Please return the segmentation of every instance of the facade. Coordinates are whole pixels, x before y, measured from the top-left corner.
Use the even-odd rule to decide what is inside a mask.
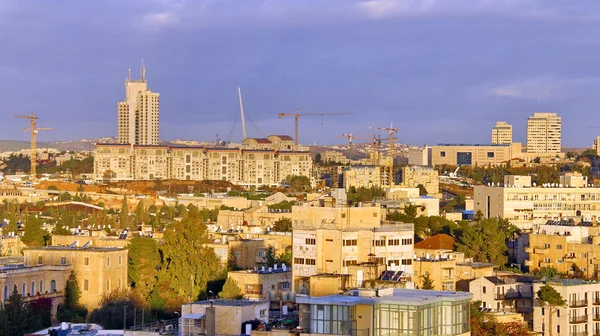
[[[364,166],[353,166],[348,169],[344,170],[343,176],[344,188],[348,189],[351,187],[359,188],[361,187],[366,188],[377,187],[381,187],[382,185],[380,170],[381,170],[379,166],[369,165]]]
[[[401,168],[401,181],[400,185],[404,187],[412,188],[416,188],[420,185],[423,185],[427,191],[427,194],[430,195],[435,196],[439,194],[439,176],[438,171],[430,167],[422,166],[407,166]]]
[[[115,290],[127,288],[128,251],[126,249],[89,247],[55,247],[33,248],[24,250],[25,260],[25,267],[45,266],[52,267],[67,267],[65,279],[69,276],[71,270],[75,272],[79,282],[81,291],[80,303],[89,309],[93,309],[98,307],[103,296]],[[64,284],[56,283],[56,289],[64,291]],[[47,284],[45,288],[52,288],[52,284]]]
[[[503,121],[498,121],[492,130],[492,144],[512,144],[512,125],[508,124]]]
[[[599,148],[600,144],[600,136],[599,136],[595,138],[594,139],[593,146],[592,148],[598,153]]]
[[[556,113],[545,113],[535,112],[534,115],[528,118],[527,127],[527,153],[561,153],[561,139],[562,135],[561,118],[556,115]]]
[[[292,243],[294,287],[305,291],[307,282],[310,276],[318,274],[349,274],[348,266],[366,262],[373,262],[386,265],[388,269],[402,272],[406,274],[412,274],[413,248],[414,229],[412,224],[399,223],[383,221],[384,211],[379,207],[355,207],[351,208],[343,207],[334,208],[297,206],[293,208],[293,239]],[[359,283],[363,280],[358,278],[351,280]]]
[[[117,142],[139,145],[158,145],[159,141],[159,94],[148,89],[146,78],[146,69],[144,64],[142,64],[141,79],[137,80],[131,80],[131,75],[129,74],[125,82],[125,100],[118,103],[118,125]]]
[[[554,335],[572,335],[576,336],[591,335],[596,335],[600,334],[600,284],[595,282],[589,282],[576,279],[563,279],[556,281],[549,281],[545,283],[554,288],[566,302],[566,306],[558,308],[552,317],[552,325],[550,325],[548,307],[541,306],[537,300],[533,300],[533,331],[546,334],[552,329]],[[545,284],[540,282],[533,283],[533,292],[535,293]]]
[[[225,229],[236,229],[245,226],[257,226],[263,229],[273,226],[275,222],[283,218],[289,218],[292,216],[291,211],[281,211],[271,210],[265,205],[263,206],[256,206],[243,210],[220,210],[217,221],[218,225]]]
[[[333,295],[321,297],[297,297],[296,301],[299,305],[299,324],[306,333],[313,334],[368,336],[401,335],[443,335],[450,336],[455,335],[466,336],[471,335],[470,328],[470,313],[469,306],[472,294],[464,292],[450,292],[387,288],[374,290],[368,289],[351,290],[342,295]]]
[[[414,149],[410,149],[407,153],[408,165],[425,166],[431,166],[431,147],[427,146],[422,147],[424,148]]]
[[[521,151],[521,146],[518,142],[511,144],[440,144],[432,147],[431,162],[432,166],[444,165],[461,166],[485,166],[490,165],[495,166],[504,164],[511,159],[520,155]]]
[[[569,218],[581,217],[586,221],[591,221],[592,217],[597,215],[600,210],[600,188],[594,187],[567,187],[532,186],[525,184],[525,177],[523,177],[518,184],[506,184],[502,186],[474,186],[474,212],[481,211],[485,218],[502,218],[506,219],[523,230],[532,230],[537,225],[545,224],[549,220],[557,220]],[[566,177],[567,185],[579,184],[583,186],[583,182]]]
[[[264,321],[268,320],[269,308],[269,302],[261,301],[235,300],[219,300],[207,300],[194,302],[182,305],[179,329],[179,335],[185,336],[208,335],[231,335],[250,334],[250,330],[246,333],[241,333],[244,322],[255,320],[260,320]]]
[[[244,298],[254,300],[272,300],[278,297],[287,296],[291,292],[292,274],[291,269],[284,264],[279,265],[275,264],[272,268],[263,267],[259,270],[248,270],[232,271],[228,272],[228,277],[236,281],[241,291]]]
[[[341,152],[335,151],[327,151],[322,154],[322,161],[326,163],[329,162],[336,162],[340,163],[345,164],[348,162],[348,158]]]
[[[194,180],[222,180],[248,187],[277,186],[283,184],[287,176],[302,176],[311,177],[312,161],[309,151],[303,151],[264,149],[252,149],[217,147],[213,148],[203,147],[180,147],[152,145],[135,145],[131,148],[126,144],[96,144],[94,167],[94,176],[96,180],[105,180],[109,177],[113,180],[144,180],[167,179]],[[284,142],[280,142],[279,146],[284,146]]]

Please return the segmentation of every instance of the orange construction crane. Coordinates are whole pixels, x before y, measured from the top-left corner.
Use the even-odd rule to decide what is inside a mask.
[[[398,132],[399,128],[393,127],[393,124],[390,124],[390,127],[368,127],[371,129],[386,131],[389,133],[389,164],[388,162],[389,168],[389,183],[391,187],[393,184],[393,166],[394,144],[394,134]]]
[[[279,113],[278,116],[279,118],[284,117],[294,117],[295,119],[295,141],[296,147],[299,143],[298,125],[299,117],[302,116],[319,116],[340,115],[344,115],[359,114],[357,113],[306,113],[300,114],[299,112],[299,108],[297,108],[295,114],[283,113]]]
[[[54,129],[45,127],[41,128],[37,127],[37,121],[38,117],[32,111],[30,115],[16,115],[13,117],[17,118],[28,119],[30,122],[30,127],[23,130],[26,132],[31,131],[31,150],[30,157],[31,163],[30,174],[35,180],[36,176],[36,168],[37,162],[36,149],[37,147],[36,143],[37,133],[40,131],[49,131]]]

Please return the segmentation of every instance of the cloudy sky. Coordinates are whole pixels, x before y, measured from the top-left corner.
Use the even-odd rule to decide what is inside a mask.
[[[359,113],[354,115],[300,118],[300,142],[324,144],[345,142],[335,136],[350,132],[365,138],[373,133],[367,127],[393,124],[400,128],[399,142],[418,145],[441,143],[489,143],[491,128],[498,119],[513,124],[515,141],[525,141],[526,118],[535,111],[555,111],[563,117],[563,146],[588,147],[600,130],[585,125],[600,125],[600,3],[594,0],[161,0],[0,0],[0,139],[27,139],[26,122],[11,116],[35,111],[40,117],[40,126],[54,127],[56,131],[40,134],[40,140],[65,140],[116,135],[116,102],[124,97],[124,81],[129,67],[137,78],[142,58],[147,63],[149,87],[161,94],[161,139],[213,140],[218,132],[222,139],[238,140],[241,136],[236,86],[241,87],[250,120],[248,130],[250,137],[276,133],[293,134],[293,118],[277,119],[278,112],[330,113],[343,112]]]

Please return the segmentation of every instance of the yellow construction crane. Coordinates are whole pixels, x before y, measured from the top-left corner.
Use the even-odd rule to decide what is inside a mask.
[[[13,117],[17,118],[28,119],[30,122],[30,128],[24,128],[25,132],[31,131],[31,150],[30,157],[31,163],[30,174],[32,178],[36,179],[36,166],[37,162],[36,149],[36,143],[37,133],[40,131],[49,131],[54,129],[46,127],[41,128],[37,127],[37,122],[38,116],[35,115],[32,111],[30,115],[16,115]]]
[[[398,132],[399,128],[393,127],[393,124],[390,124],[390,127],[368,127],[371,129],[386,131],[389,133],[389,164],[388,162],[389,168],[389,183],[390,187],[393,186],[393,165],[394,145],[394,141],[395,139],[393,135]]]
[[[363,138],[357,137],[352,134],[352,132],[351,132],[347,134],[343,134],[340,136],[336,136],[340,138],[344,138],[348,139],[349,143],[349,148],[350,154],[348,167],[349,169],[351,165],[351,161],[353,160],[353,150],[352,146],[353,142],[354,139],[361,140],[367,140],[374,141],[372,140],[376,137],[375,136],[374,134],[373,138]]]
[[[297,108],[295,114],[283,113],[279,113],[278,116],[279,118],[284,117],[294,117],[295,119],[295,143],[296,147],[299,143],[298,134],[298,127],[299,117],[302,116],[319,116],[340,115],[345,115],[358,114],[356,113],[307,113],[299,114],[299,108]]]

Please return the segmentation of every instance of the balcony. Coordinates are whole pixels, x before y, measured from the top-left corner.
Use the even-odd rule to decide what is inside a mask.
[[[588,305],[588,300],[578,300],[574,301],[569,301],[569,307],[572,308],[580,307],[584,307]]]
[[[542,267],[554,266],[555,265],[551,262],[540,262],[539,265],[540,269]]]
[[[569,319],[569,323],[584,323],[588,322],[588,318],[587,315],[582,315],[584,316],[578,316],[570,317]]]
[[[495,300],[505,300],[523,298],[531,298],[531,292],[526,292],[508,291],[510,292],[502,293],[496,293],[494,297]]]
[[[533,313],[533,307],[529,306],[517,306],[516,310],[517,312],[522,314]]]
[[[547,254],[549,250],[548,248],[534,248],[534,253],[537,254]]]
[[[576,263],[578,258],[574,257],[568,256],[570,257],[564,257],[563,260],[565,262],[572,263]]]
[[[600,336],[600,329],[596,329],[598,330],[594,330],[592,334],[589,335],[591,336]]]
[[[588,332],[586,331],[579,331],[577,332],[572,332],[567,335],[571,336],[588,336]]]

